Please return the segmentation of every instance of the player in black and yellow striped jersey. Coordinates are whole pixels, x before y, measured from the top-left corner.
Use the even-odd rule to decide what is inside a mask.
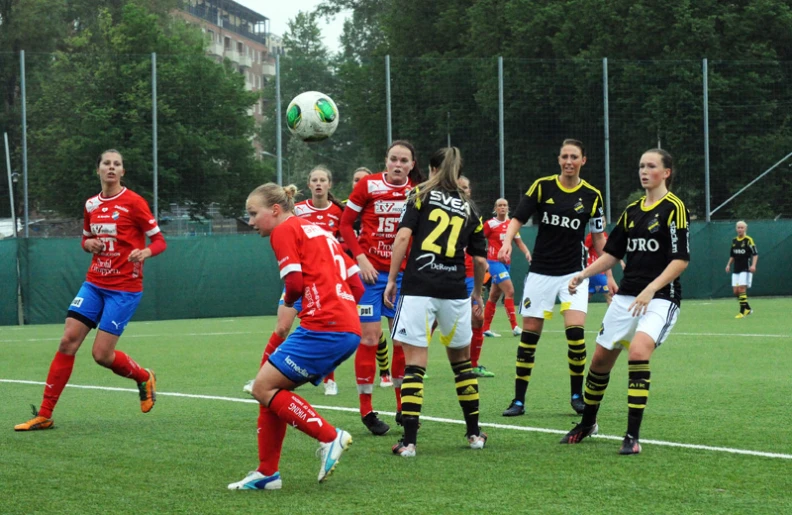
[[[523,318],[522,331],[517,351],[514,397],[502,416],[523,416],[526,393],[535,363],[535,353],[543,328],[544,320],[552,317],[556,298],[560,299],[568,350],[568,362],[571,396],[570,404],[577,413],[582,413],[584,406],[582,393],[586,358],[584,330],[588,301],[587,296],[573,296],[568,293],[568,283],[572,276],[585,268],[586,254],[584,243],[587,224],[591,233],[595,250],[600,254],[605,244],[603,202],[601,192],[580,178],[581,167],[586,163],[585,149],[581,141],[568,139],[563,142],[558,158],[560,174],[542,178],[534,182],[520,202],[509,224],[498,258],[502,262],[509,262],[512,241],[522,225],[535,215],[539,228],[535,243],[530,271],[525,280],[520,312]],[[615,292],[616,286],[608,270],[608,289]]]
[[[479,427],[479,395],[477,378],[473,371],[470,359],[470,350],[472,334],[471,319],[472,309],[481,317],[483,304],[481,293],[484,273],[486,269],[486,251],[480,214],[468,197],[459,188],[458,183],[462,162],[459,151],[455,146],[441,150],[443,158],[439,167],[429,180],[417,186],[408,196],[393,246],[388,281],[384,294],[384,301],[389,308],[396,301],[397,277],[402,260],[409,250],[393,326],[393,339],[404,348],[406,366],[402,389],[402,421],[404,436],[392,449],[394,453],[406,457],[415,457],[417,434],[424,393],[423,383],[427,365],[429,344],[435,324],[440,341],[444,346],[455,377],[456,390],[467,428],[466,437],[471,449],[483,449],[488,436]],[[466,282],[465,252],[474,258],[474,282],[472,294],[468,295]]]
[[[735,227],[738,236],[732,240],[729,259],[726,266],[726,272],[729,273],[733,262],[734,268],[732,275],[732,283],[733,291],[739,302],[740,312],[734,317],[739,319],[749,315],[753,312],[748,302],[747,289],[751,287],[753,274],[756,270],[756,266],[758,259],[758,252],[754,240],[747,233],[747,224],[743,221],[738,221]]]
[[[690,259],[688,222],[689,214],[682,201],[668,190],[673,174],[673,162],[670,153],[660,149],[652,149],[642,155],[639,167],[639,176],[646,195],[626,208],[608,238],[604,251],[596,261],[569,281],[569,292],[578,295],[586,295],[586,291],[577,292],[585,279],[613,267],[625,256],[627,264],[619,289],[605,315],[597,340],[597,346],[589,368],[584,394],[585,405],[581,422],[562,439],[561,443],[575,444],[598,430],[597,413],[609,381],[611,371],[622,349],[628,350],[628,423],[620,454],[636,454],[640,452],[639,433],[650,385],[650,358],[655,348],[665,341],[677,320],[682,293],[679,277],[687,267]]]

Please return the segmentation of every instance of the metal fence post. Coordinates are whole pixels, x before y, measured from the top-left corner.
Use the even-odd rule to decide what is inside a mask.
[[[708,101],[708,60],[704,57],[702,66],[703,84],[703,114],[704,136],[704,144],[705,190],[705,205],[706,223],[711,221],[710,203],[711,201],[710,192],[710,166],[709,143],[709,124]]]
[[[157,59],[156,52],[152,52],[151,58],[152,74],[152,148],[153,170],[153,215],[155,220],[158,220],[158,147],[157,92]]]
[[[609,145],[610,141],[609,122],[609,96],[608,81],[609,77],[608,70],[608,59],[603,57],[603,99],[604,121],[604,157],[605,179],[605,198],[606,220],[609,224],[612,221],[611,216],[611,196],[610,173],[610,166]]]
[[[282,165],[282,124],[281,101],[280,74],[280,54],[276,54],[276,69],[275,73],[276,87],[276,150],[277,158],[276,162],[277,176],[277,184],[282,186],[283,182]]]
[[[28,176],[27,138],[26,97],[26,83],[25,60],[25,50],[20,50],[20,74],[21,96],[22,137],[23,178],[24,217],[24,237],[29,238],[29,207]]]
[[[498,92],[499,96],[498,105],[499,129],[499,187],[500,198],[505,198],[505,154],[504,121],[504,81],[503,56],[498,56]]]
[[[391,88],[390,65],[390,55],[386,55],[385,62],[385,69],[386,79],[385,77],[386,85],[386,107],[387,143],[389,147],[392,142],[392,123],[391,100]]]

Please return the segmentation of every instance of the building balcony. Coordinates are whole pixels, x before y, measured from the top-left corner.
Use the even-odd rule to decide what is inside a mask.
[[[276,67],[274,63],[266,62],[261,63],[262,71],[262,75],[266,77],[274,77],[276,73]]]
[[[207,52],[211,55],[222,57],[224,54],[224,47],[223,43],[217,42],[210,42],[208,47]]]

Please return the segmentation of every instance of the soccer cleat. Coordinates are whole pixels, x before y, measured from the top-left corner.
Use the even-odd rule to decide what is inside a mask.
[[[373,411],[368,413],[365,417],[362,417],[362,421],[363,423],[371,433],[377,436],[382,436],[387,434],[390,430],[390,426],[378,418],[378,413]]]
[[[407,458],[416,456],[416,449],[414,444],[405,445],[403,440],[399,440],[392,448],[392,453]]]
[[[149,374],[149,378],[146,382],[138,383],[138,385],[141,406],[141,410],[144,414],[150,412],[156,401],[156,377],[153,371],[149,369],[146,369]]]
[[[332,380],[328,380],[324,385],[324,395],[329,396],[333,396],[338,395],[338,390],[337,383]]]
[[[53,428],[54,424],[53,420],[51,418],[47,418],[38,415],[38,411],[34,405],[31,405],[33,416],[33,418],[24,423],[15,425],[14,428],[15,431],[28,431],[49,429]]]
[[[619,450],[619,454],[623,455],[627,455],[638,454],[641,452],[641,447],[637,438],[633,438],[630,434],[626,434],[623,441],[621,449]]]
[[[501,334],[495,333],[495,332],[491,330],[486,330],[488,331],[484,331],[483,334],[486,337],[501,337]]]
[[[467,440],[471,449],[483,449],[486,443],[488,438],[487,434],[483,432],[479,432],[479,435],[468,435]]]
[[[510,405],[501,415],[505,417],[510,417],[524,415],[525,411],[524,404],[517,400],[513,400]]]
[[[578,414],[582,414],[585,408],[585,403],[582,394],[575,394],[571,396],[570,404],[574,411]]]
[[[520,336],[522,332],[522,328],[518,327],[520,326],[515,326],[512,330],[512,334],[515,336]]]
[[[247,381],[245,385],[243,387],[243,392],[248,394],[252,396],[253,394],[253,388],[255,380],[256,379],[250,379],[252,380]]]
[[[390,374],[388,373],[384,373],[380,375],[380,382],[379,386],[383,388],[392,387],[393,385]]]
[[[282,488],[282,481],[279,472],[275,472],[272,476],[267,476],[257,471],[252,471],[242,480],[228,485],[228,490],[273,490]]]
[[[484,367],[484,366],[480,365],[478,366],[473,368],[472,371],[475,376],[480,378],[487,377],[495,377],[494,373],[488,370]]]
[[[734,318],[736,319],[740,319],[744,318],[745,315],[741,312],[742,313],[738,313]]]
[[[561,439],[559,443],[566,444],[576,444],[581,442],[586,437],[597,434],[598,430],[598,426],[596,422],[590,426],[585,426],[581,423],[576,424],[574,428],[570,431]]]
[[[333,472],[343,452],[347,450],[352,442],[352,436],[347,432],[341,429],[336,429],[337,433],[336,438],[332,441],[328,443],[321,443],[319,449],[321,464],[318,479],[320,483],[325,481]]]
[[[751,308],[743,313],[743,316],[746,317],[752,314],[753,312],[753,310]]]

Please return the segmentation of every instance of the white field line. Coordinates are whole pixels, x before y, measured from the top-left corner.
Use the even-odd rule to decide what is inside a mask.
[[[657,440],[641,440],[641,444],[645,444],[708,451],[771,458],[792,460],[792,455],[723,447],[710,446]],[[158,391],[156,395],[163,396],[208,400],[215,400],[240,403],[257,404],[254,399],[180,393],[174,392],[164,392]],[[502,424],[492,423],[480,423],[480,426],[517,431],[546,433],[551,434],[564,435],[567,431],[552,429]],[[94,390],[138,393],[137,389],[68,384],[67,386],[72,388]],[[445,418],[426,416],[421,415],[421,420],[460,425],[465,425],[465,421]],[[359,408],[315,405],[316,409],[357,413]],[[0,383],[6,383],[44,386],[45,382],[22,380],[0,379]],[[609,435],[594,435],[593,438],[621,441],[624,437]],[[380,412],[385,415],[394,416],[394,412]]]
[[[218,332],[173,333],[141,334],[127,334],[123,336],[124,339],[153,338],[175,337],[173,338],[190,337],[236,336],[239,335],[272,334],[270,331],[263,330],[261,331],[240,331]],[[747,333],[711,333],[683,332],[673,331],[671,335],[676,336],[705,337],[750,338],[785,339],[792,339],[792,334],[769,334]],[[44,342],[45,341],[60,341],[61,337],[37,338],[7,339],[0,337],[0,343]],[[544,330],[543,333],[547,333],[564,334],[563,330]],[[585,331],[589,334],[597,334],[599,331]],[[716,342],[722,344],[727,342]]]

